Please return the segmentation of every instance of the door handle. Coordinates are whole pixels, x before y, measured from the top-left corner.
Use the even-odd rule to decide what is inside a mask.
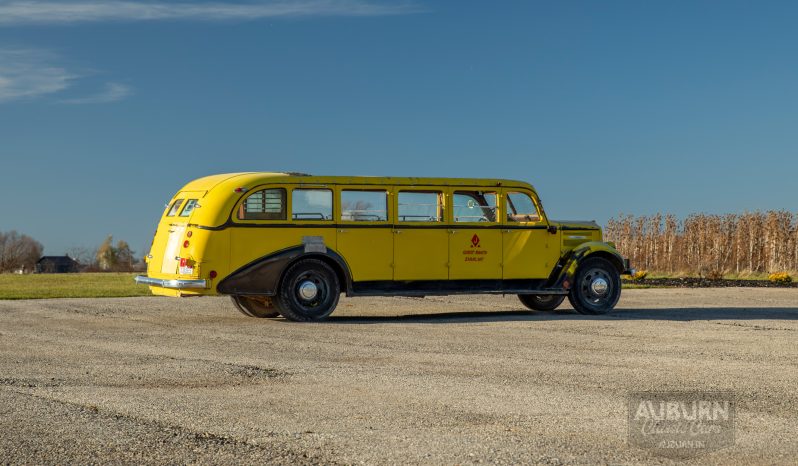
[[[398,234],[402,233],[402,230],[394,230],[394,234]]]

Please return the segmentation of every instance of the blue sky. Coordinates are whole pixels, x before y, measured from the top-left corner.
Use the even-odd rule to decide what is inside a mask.
[[[109,234],[128,241],[139,254],[145,253],[164,203],[185,181],[211,173],[258,170],[331,174],[490,177],[519,178],[535,184],[552,218],[605,220],[620,213],[737,212],[754,209],[795,209],[798,121],[798,2],[632,1],[429,1],[303,0],[292,2],[254,1],[0,1],[0,231],[15,229],[39,239],[52,255],[76,246],[95,247]]]

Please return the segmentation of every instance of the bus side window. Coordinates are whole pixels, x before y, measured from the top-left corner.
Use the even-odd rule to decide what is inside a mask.
[[[497,196],[495,192],[472,191],[455,191],[453,197],[453,214],[455,222],[497,222],[496,210],[497,204]]]
[[[239,207],[238,218],[242,220],[286,220],[286,194],[285,189],[279,188],[274,189],[265,189],[253,193],[246,198],[243,204]]]
[[[387,191],[346,190],[341,190],[341,221],[387,221]]]
[[[443,221],[443,195],[441,192],[423,191],[400,191],[398,195],[398,211],[397,216],[399,222],[439,222]]]
[[[508,222],[530,222],[539,221],[540,217],[534,203],[528,194],[520,192],[509,192],[507,195],[506,209]]]
[[[301,221],[304,220],[332,220],[332,206],[333,204],[332,191],[328,189],[294,189],[292,192],[292,219]]]

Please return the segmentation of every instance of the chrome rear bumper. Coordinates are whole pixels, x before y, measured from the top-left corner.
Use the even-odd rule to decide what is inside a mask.
[[[207,288],[208,281],[204,279],[160,279],[148,277],[149,276],[140,275],[135,277],[136,284],[143,284],[151,286],[155,286],[174,289],[202,289]]]

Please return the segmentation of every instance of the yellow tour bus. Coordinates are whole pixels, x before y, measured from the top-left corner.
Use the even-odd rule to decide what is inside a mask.
[[[283,317],[296,321],[318,321],[333,313],[342,292],[349,296],[419,296],[472,293],[517,294],[524,305],[532,310],[554,310],[567,297],[576,311],[586,314],[605,314],[614,308],[621,294],[620,275],[631,271],[628,263],[611,243],[603,242],[601,228],[594,222],[557,222],[548,218],[533,186],[521,181],[493,179],[316,176],[294,173],[239,173],[208,176],[189,182],[169,202],[161,218],[147,258],[147,275],[135,277],[138,283],[148,285],[154,294],[168,296],[229,295],[239,311],[251,317]]]

